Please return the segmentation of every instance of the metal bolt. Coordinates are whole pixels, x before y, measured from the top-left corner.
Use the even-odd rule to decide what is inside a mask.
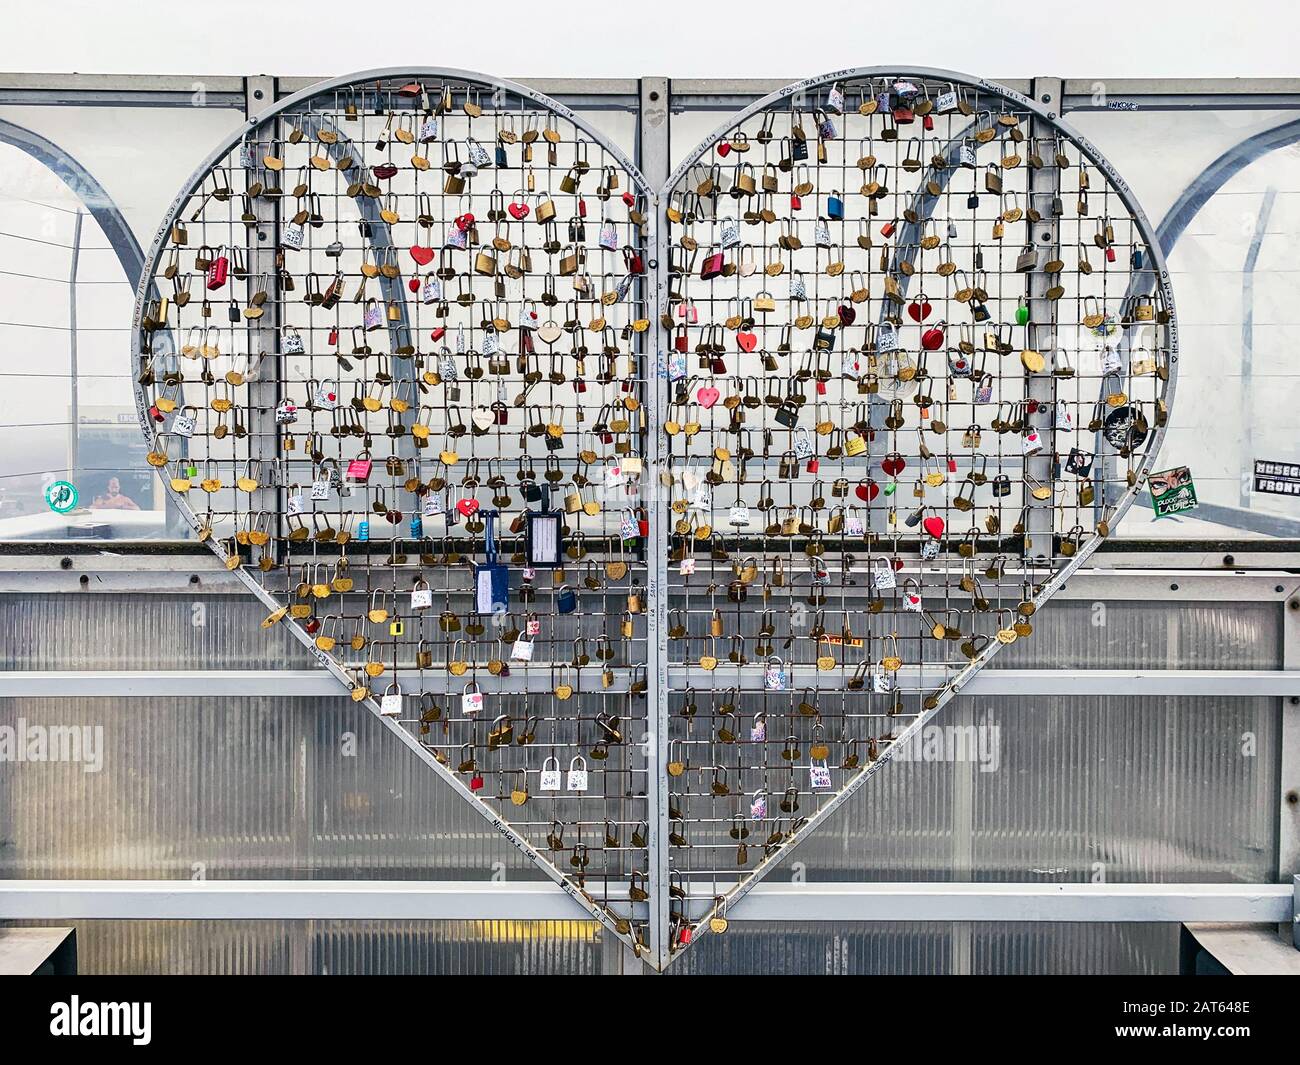
[[[1300,793],[1293,789],[1286,793],[1285,799],[1288,805],[1294,806],[1300,803]]]
[[[1235,557],[1232,555],[1225,555],[1221,563],[1225,566],[1232,566],[1235,561]]]
[[[72,560],[68,557],[63,557],[60,561],[60,568],[64,570],[69,570],[72,566]]]

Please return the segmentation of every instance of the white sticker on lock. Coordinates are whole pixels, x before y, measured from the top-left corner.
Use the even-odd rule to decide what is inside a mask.
[[[540,776],[540,790],[544,792],[557,792],[561,790],[561,772],[558,760],[552,756],[544,761]]]
[[[585,758],[577,755],[571,762],[567,776],[567,790],[571,792],[585,792],[588,788],[588,772]]]
[[[400,716],[402,709],[402,694],[399,686],[394,682],[384,693],[381,700],[381,712],[384,716],[393,717]]]
[[[467,716],[474,716],[481,712],[484,706],[484,697],[475,684],[471,682],[462,693],[461,700],[461,709],[463,714]]]
[[[824,790],[832,787],[830,769],[825,761],[811,763],[810,769],[810,787],[815,790]]]

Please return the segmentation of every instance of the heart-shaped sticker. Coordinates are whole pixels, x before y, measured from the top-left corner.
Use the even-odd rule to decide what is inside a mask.
[[[718,402],[720,395],[719,390],[713,387],[702,387],[697,391],[696,398],[700,405],[706,409],[709,409]]]
[[[417,244],[410,247],[409,252],[413,260],[421,266],[427,266],[433,259],[435,253],[433,247],[422,246]]]

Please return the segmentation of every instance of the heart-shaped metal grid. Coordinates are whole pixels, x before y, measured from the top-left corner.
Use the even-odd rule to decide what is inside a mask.
[[[1172,297],[1159,247],[1127,187],[1096,149],[1031,100],[989,83],[941,71],[858,70],[807,80],[757,102],[694,151],[653,203],[633,165],[565,108],[523,87],[456,70],[375,71],[318,85],[278,104],[205,161],[167,214],[140,285],[135,333],[141,423],[176,507],[235,572],[362,703],[552,878],[658,969],[703,932],[724,930],[727,909],[891,757],[999,648],[1032,632],[1032,615],[1112,529],[1146,479],[1168,417],[1177,359]],[[529,514],[560,512],[564,578],[530,564]],[[490,558],[485,531],[490,510],[512,539]],[[479,580],[498,609],[471,610]]]

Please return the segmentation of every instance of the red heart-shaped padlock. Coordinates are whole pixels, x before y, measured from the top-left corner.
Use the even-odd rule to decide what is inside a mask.
[[[417,244],[410,247],[410,254],[414,261],[421,266],[426,266],[433,260],[435,252],[432,247],[421,246]]]
[[[530,211],[529,204],[519,201],[511,203],[508,207],[508,211],[514,220],[521,221],[527,217]]]
[[[421,285],[421,281],[417,278],[413,277],[407,282],[408,290],[414,293],[419,292]]]
[[[757,337],[755,333],[746,331],[737,332],[737,343],[741,350],[748,353],[754,351],[757,345]]]
[[[858,498],[866,502],[872,502],[878,495],[880,490],[878,485],[872,480],[868,480],[858,484],[855,489],[855,493]]]
[[[732,149],[731,144],[726,141],[721,141],[717,146],[717,151],[720,156],[725,158],[729,155]]]
[[[902,558],[893,558],[891,562],[892,568],[897,572],[904,570],[905,563]]]
[[[472,213],[467,212],[455,218],[455,224],[460,231],[466,232],[474,225],[475,217]]]
[[[468,518],[474,515],[479,510],[479,502],[475,499],[471,498],[463,499],[457,501],[456,506],[457,510],[464,516]]]
[[[852,325],[856,319],[856,309],[850,304],[846,303],[839,306],[837,312],[841,325],[846,327]]]
[[[945,524],[943,519],[935,514],[924,519],[922,524],[926,532],[935,539],[941,539],[945,528]]]
[[[697,390],[697,401],[706,409],[710,409],[720,399],[720,393],[718,389],[711,387],[705,387]]]
[[[908,313],[914,322],[920,322],[926,319],[932,312],[932,304],[926,300],[919,298],[912,301],[908,307]]]
[[[884,473],[890,476],[897,476],[906,467],[906,463],[901,454],[895,452],[889,454],[882,460],[881,467]]]

